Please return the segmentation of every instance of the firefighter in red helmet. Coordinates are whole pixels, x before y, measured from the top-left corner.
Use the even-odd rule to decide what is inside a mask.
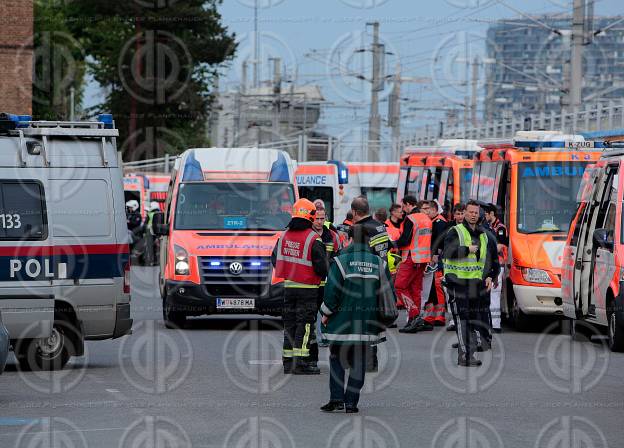
[[[311,228],[316,211],[315,205],[307,199],[299,199],[293,206],[292,219],[278,241],[274,249],[272,258],[276,277],[283,278],[285,291],[284,295],[283,316],[284,331],[283,354],[284,373],[303,374],[320,374],[316,362],[310,360],[310,345],[317,343],[314,333],[317,310],[317,297],[321,281],[327,277],[328,265],[325,246],[319,235]]]

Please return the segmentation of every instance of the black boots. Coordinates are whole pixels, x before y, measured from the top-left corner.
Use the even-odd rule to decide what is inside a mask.
[[[458,357],[458,364],[459,366],[468,367],[477,367],[482,365],[482,362],[474,357],[473,355],[467,356],[464,354],[459,354]]]
[[[310,362],[301,360],[297,360],[292,371],[293,374],[298,375],[318,375],[321,373],[318,367],[316,362]]]
[[[342,411],[346,408],[345,407],[344,403],[339,401],[331,401],[326,404],[320,408],[321,411],[326,412]]]
[[[406,326],[398,330],[401,333],[416,333],[420,331],[433,331],[434,327],[430,324],[424,321],[422,318],[418,317],[409,321]]]

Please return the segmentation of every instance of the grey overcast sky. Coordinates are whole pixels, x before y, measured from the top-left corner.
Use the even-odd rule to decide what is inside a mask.
[[[267,81],[273,74],[268,58],[281,57],[286,78],[297,78],[298,84],[319,84],[330,105],[323,116],[320,130],[337,135],[361,136],[366,130],[370,84],[354,77],[360,73],[370,78],[371,64],[370,53],[352,53],[356,49],[370,46],[372,34],[366,23],[375,20],[380,21],[382,42],[386,44],[386,75],[392,74],[399,61],[403,77],[429,77],[433,82],[426,84],[404,83],[402,97],[408,99],[403,105],[404,129],[438,121],[441,109],[462,102],[465,89],[465,65],[460,61],[484,55],[485,35],[488,24],[498,19],[545,14],[571,14],[573,2],[564,0],[257,0],[259,7],[260,55],[259,79]],[[225,0],[221,8],[224,21],[238,36],[240,42],[237,59],[224,72],[221,90],[234,89],[239,85],[241,77],[241,62],[245,59],[253,60],[254,0]],[[596,0],[595,16],[612,16],[624,13],[624,3],[620,0]],[[385,119],[387,111],[387,102],[382,102],[380,110]],[[381,96],[386,101],[391,86],[389,82]]]

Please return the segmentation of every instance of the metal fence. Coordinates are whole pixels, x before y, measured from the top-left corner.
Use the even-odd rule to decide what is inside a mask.
[[[585,106],[579,109],[565,110],[558,114],[553,112],[548,114],[544,113],[530,115],[526,117],[517,117],[490,123],[477,127],[467,127],[460,126],[444,129],[442,135],[428,127],[422,129],[411,135],[402,136],[399,142],[399,148],[410,146],[434,146],[439,138],[447,139],[460,138],[471,139],[512,138],[517,131],[524,130],[560,130],[566,133],[577,133],[607,129],[624,128],[624,102],[612,102],[608,104],[598,104]]]

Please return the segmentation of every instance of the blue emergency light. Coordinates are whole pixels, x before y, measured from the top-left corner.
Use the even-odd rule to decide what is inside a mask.
[[[347,165],[343,162],[335,160],[330,160],[326,163],[336,165],[338,172],[338,181],[339,185],[348,184],[349,178],[349,170]]]
[[[210,264],[210,266],[215,267],[217,267],[221,265],[221,262],[219,261],[211,261]]]
[[[113,115],[111,114],[101,114],[97,116],[97,121],[102,123],[104,124],[104,128],[109,129],[114,129],[114,124]]]
[[[258,267],[262,266],[262,262],[258,261],[253,261],[249,264],[253,267]]]

